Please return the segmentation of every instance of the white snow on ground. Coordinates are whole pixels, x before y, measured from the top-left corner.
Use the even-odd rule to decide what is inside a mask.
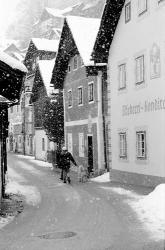
[[[29,172],[36,175],[40,175],[41,176],[45,174],[41,171],[32,166],[31,165],[21,161],[17,161],[17,162],[20,168],[21,167],[23,169],[28,170],[26,171],[31,171]]]
[[[109,172],[105,173],[104,174],[94,178],[91,178],[91,181],[96,182],[102,183],[106,182],[110,182],[110,176]]]
[[[119,187],[100,187],[105,190],[112,191],[120,195],[124,196],[124,202],[128,204],[136,213],[139,219],[142,223],[147,232],[149,232],[152,238],[156,240],[164,240],[165,238],[165,184],[159,184],[153,191],[147,195],[139,195],[133,191],[127,190],[123,188]]]
[[[8,217],[3,218],[5,217],[0,217],[0,229],[1,229],[8,224],[14,219],[14,216],[6,216]]]
[[[37,206],[41,201],[41,197],[40,193],[36,187],[34,186],[22,185],[17,182],[11,181],[9,181],[6,187],[6,194],[12,194],[23,195],[23,196],[25,200],[28,205]]]
[[[35,160],[35,157],[31,156],[17,155],[18,158],[19,156],[22,160],[24,158],[29,160],[34,163],[36,163],[34,164],[40,166],[38,167],[43,167],[52,168],[52,163],[44,162],[46,161]]]

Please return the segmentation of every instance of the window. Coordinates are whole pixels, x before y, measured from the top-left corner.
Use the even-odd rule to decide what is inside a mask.
[[[88,100],[89,102],[93,102],[94,100],[94,95],[93,82],[89,83],[88,84]]]
[[[127,143],[126,136],[126,132],[123,132],[119,133],[119,144],[120,148],[119,155],[120,158],[125,158],[126,160],[127,156]]]
[[[72,107],[72,91],[70,89],[68,92],[68,107]]]
[[[75,71],[78,67],[78,59],[77,54],[74,58],[73,63],[73,67]]]
[[[125,23],[129,22],[131,19],[131,2],[128,2],[125,6]]]
[[[42,151],[45,151],[45,138],[42,138]]]
[[[139,15],[140,15],[147,11],[147,0],[138,0],[138,11]]]
[[[72,151],[73,147],[72,138],[72,133],[68,133],[68,150],[71,154],[73,150]]]
[[[126,87],[126,64],[123,64],[119,65],[119,89],[127,88]]]
[[[83,133],[79,133],[79,155],[80,157],[84,157],[84,134]]]
[[[136,84],[140,84],[144,82],[144,55],[140,56],[135,59],[136,63]]]
[[[71,67],[72,66],[68,65],[68,72],[71,72]]]
[[[78,89],[78,105],[82,105],[83,103],[83,89],[84,88],[80,87]]]
[[[13,106],[10,107],[10,112],[13,113]]]
[[[136,148],[137,146],[136,151],[137,159],[146,159],[146,131],[140,131],[136,132],[136,146],[137,144]]]
[[[83,66],[84,64],[83,60],[80,56],[80,65]]]

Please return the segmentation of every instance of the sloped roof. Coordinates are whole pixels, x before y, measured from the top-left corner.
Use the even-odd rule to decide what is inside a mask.
[[[48,7],[44,9],[51,15],[55,17],[63,17],[64,19],[63,12],[63,11],[59,9],[49,8]]]
[[[82,58],[84,63],[86,66],[91,65],[93,65],[93,63],[94,62],[90,61],[91,55],[94,45],[98,31],[100,23],[100,19],[92,18],[87,18],[75,16],[67,16],[66,19],[66,21],[72,34],[74,40],[78,50]]]
[[[108,59],[109,51],[112,40],[121,14],[123,6],[124,6],[125,0],[106,0],[106,1],[103,13],[99,30],[97,36],[92,54],[92,56],[95,61],[95,62],[102,63],[107,63]]]
[[[38,61],[38,65],[41,76],[47,92],[47,95],[49,95],[52,91],[54,88],[50,86],[51,77],[52,77],[53,68],[55,63],[55,59],[51,59],[53,60],[42,60]]]
[[[0,51],[0,61],[4,62],[6,64],[12,68],[15,69],[19,70],[23,72],[27,73],[27,69],[24,64],[10,56],[4,52],[2,51]]]
[[[32,38],[32,41],[38,50],[46,51],[57,52],[59,43],[59,40],[51,40],[43,38]]]

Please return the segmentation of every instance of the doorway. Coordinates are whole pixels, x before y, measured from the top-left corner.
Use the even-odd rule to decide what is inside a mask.
[[[93,171],[93,136],[89,136],[88,134],[88,171],[91,172]]]

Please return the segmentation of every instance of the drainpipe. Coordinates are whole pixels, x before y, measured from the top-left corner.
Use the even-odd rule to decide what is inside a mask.
[[[100,170],[104,170],[105,168],[105,160],[104,143],[104,139],[103,130],[104,132],[103,125],[103,111],[102,94],[102,71],[99,71],[97,77],[97,84],[98,102],[98,111],[97,128],[97,133],[98,151],[98,169]]]

